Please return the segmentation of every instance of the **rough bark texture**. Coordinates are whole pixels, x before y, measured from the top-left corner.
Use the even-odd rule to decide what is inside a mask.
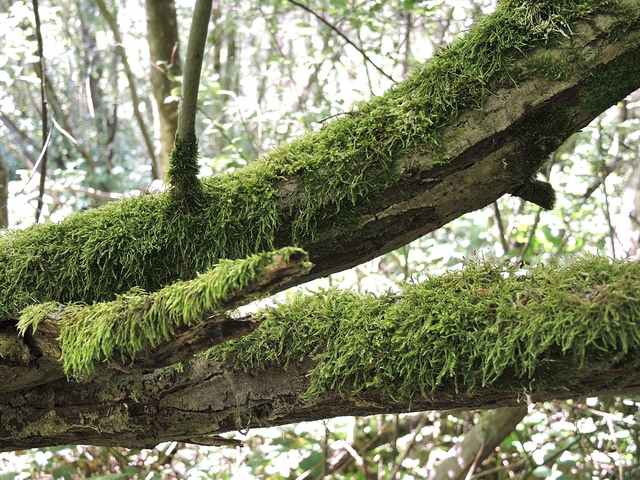
[[[181,85],[173,79],[181,75],[181,68],[176,10],[174,0],[146,0],[148,40],[152,65],[151,70],[151,81],[159,116],[160,154],[161,178],[169,169],[169,155],[172,149],[178,122],[178,100],[168,102],[164,101],[171,96],[172,89]]]
[[[285,371],[277,368],[245,373],[234,369],[231,363],[220,363],[199,359],[183,372],[165,376],[159,371],[149,374],[116,374],[70,385],[64,379],[26,391],[0,394],[3,420],[0,424],[0,450],[4,451],[62,444],[114,445],[141,448],[150,448],[163,441],[175,440],[182,441],[193,437],[349,415],[364,415],[432,410],[493,408],[507,406],[517,406],[527,402],[560,399],[610,392],[610,390],[592,391],[586,381],[583,387],[570,390],[562,388],[528,396],[524,391],[516,392],[490,388],[474,390],[473,395],[435,395],[430,398],[416,397],[406,402],[394,402],[375,391],[368,391],[360,398],[349,398],[328,390],[320,399],[305,400],[304,395],[309,385],[308,371],[314,363],[308,360]],[[627,382],[626,387],[616,391],[629,394],[640,392],[640,377]],[[593,373],[598,376],[617,374],[611,371]]]

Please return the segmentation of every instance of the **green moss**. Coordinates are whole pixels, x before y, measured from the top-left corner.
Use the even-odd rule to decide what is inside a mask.
[[[317,363],[310,373],[312,383],[307,395],[316,396],[331,388],[343,395],[358,395],[368,388],[376,388],[392,398],[406,400],[414,395],[453,394],[484,386],[494,386],[515,391],[534,391],[578,385],[595,369],[617,368],[620,377],[635,372],[640,346],[640,263],[613,262],[598,257],[587,260],[577,260],[564,268],[556,265],[532,267],[525,276],[515,266],[506,264],[470,264],[465,270],[431,278],[422,283],[404,285],[401,295],[387,294],[380,297],[330,290],[297,299],[286,305],[263,312],[265,319],[260,328],[248,336],[215,347],[208,353],[215,358],[236,358],[237,367],[248,371],[269,366],[287,367],[309,357]],[[593,390],[601,385],[590,384]]]
[[[527,76],[532,72],[541,73],[544,77],[560,81],[569,80],[573,77],[575,70],[575,65],[571,64],[577,60],[568,56],[567,52],[547,51],[529,58],[525,60],[520,69],[518,77]]]
[[[108,362],[117,355],[121,361],[133,361],[136,353],[172,338],[179,327],[199,324],[209,316],[236,306],[237,296],[242,290],[260,281],[265,271],[283,258],[288,263],[292,254],[305,253],[299,249],[286,248],[276,251],[254,255],[242,260],[223,260],[212,270],[190,281],[179,281],[154,293],[149,293],[138,287],[118,296],[114,301],[86,305],[82,304],[62,305],[56,302],[49,302],[27,307],[22,313],[18,326],[21,334],[31,327],[34,331],[43,320],[58,317],[61,326],[60,343],[65,374],[72,375],[90,373],[96,369],[101,362]],[[300,263],[303,270],[308,268],[306,253]]]
[[[562,106],[550,106],[545,109],[527,115],[519,122],[511,127],[516,141],[516,147],[512,155],[505,159],[508,171],[512,172],[514,181],[522,181],[533,180],[540,169],[546,162],[550,154],[554,151],[576,130],[571,117],[571,112],[569,108]]]
[[[618,59],[610,65],[596,71],[587,81],[585,85],[580,91],[580,100],[584,110],[593,115],[597,115],[611,106],[611,98],[616,98],[621,99],[637,88],[637,80],[640,76],[640,51],[634,50]],[[640,28],[640,23],[637,28]]]
[[[184,204],[192,208],[197,207],[202,200],[202,189],[201,184],[197,176],[199,172],[198,157],[198,143],[196,138],[192,142],[181,140],[176,136],[174,143],[174,147],[170,154],[170,167],[167,173],[168,180],[171,187],[171,193],[177,204]]]
[[[524,75],[517,64],[537,47],[546,46],[570,32],[570,23],[593,11],[625,13],[625,18],[637,18],[639,11],[612,1],[583,0],[567,2],[503,2],[495,14],[485,18],[464,37],[382,96],[357,105],[353,111],[326,124],[322,129],[271,152],[248,168],[226,175],[197,181],[197,144],[177,145],[169,176],[173,189],[167,194],[145,196],[111,204],[95,211],[69,217],[61,223],[43,225],[0,237],[0,319],[6,318],[35,303],[53,301],[62,303],[108,301],[136,286],[152,292],[176,281],[194,278],[198,272],[207,271],[222,258],[243,258],[253,253],[291,245],[302,245],[313,255],[315,246],[324,244],[339,236],[361,235],[360,218],[375,197],[400,181],[402,160],[423,155],[443,164],[450,161],[449,147],[461,130],[454,128],[448,137],[443,134],[447,126],[456,125],[460,112],[482,108],[486,98],[501,87],[510,86],[530,75],[540,75],[532,68]],[[542,118],[538,128],[522,128],[522,151],[531,158],[513,158],[515,176],[526,180],[535,171],[543,153],[560,137],[550,128],[558,123]],[[554,138],[542,149],[535,150],[539,137],[548,135]],[[561,131],[571,131],[570,118]],[[557,75],[543,67],[542,74]],[[181,208],[180,200],[185,200],[189,208]]]

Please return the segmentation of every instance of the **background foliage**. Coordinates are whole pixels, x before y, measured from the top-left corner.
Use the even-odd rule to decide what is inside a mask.
[[[202,170],[205,176],[242,167],[277,145],[318,127],[323,120],[348,110],[353,102],[381,94],[420,63],[464,33],[474,20],[496,8],[492,0],[394,0],[388,1],[320,0],[306,4],[288,0],[244,0],[236,2],[216,2],[200,94],[199,134]],[[303,287],[311,290],[333,285],[360,291],[383,292],[401,281],[463,267],[466,259],[509,260],[523,265],[554,260],[561,264],[573,257],[599,254],[620,259],[637,259],[640,221],[639,94],[635,93],[568,141],[551,156],[541,175],[558,189],[558,207],[550,212],[507,196],[486,209],[470,214],[407,246],[351,270]],[[173,443],[142,451],[84,446],[64,447],[0,454],[0,478],[386,478],[427,478],[434,463],[472,427],[482,413],[454,411],[342,419],[239,433],[246,446],[220,449]],[[86,210],[120,197],[162,188],[133,112],[132,94],[110,25],[93,0],[40,0],[39,9],[42,25],[49,118],[55,122],[48,151],[44,219],[55,221],[73,211]],[[636,478],[640,473],[638,399],[612,396],[532,405],[525,420],[477,470],[472,478]],[[0,0],[0,168],[8,173],[8,197],[4,200],[0,181],[0,225],[20,229],[34,222],[40,176],[35,172],[42,145],[39,67],[37,63],[33,3],[24,1]],[[105,0],[105,6],[118,23],[146,128],[158,132],[158,114],[149,79],[152,68],[168,71],[169,63],[150,63],[144,2],[133,0]],[[176,0],[181,49],[190,20],[192,1]],[[178,90],[162,101],[176,104]]]

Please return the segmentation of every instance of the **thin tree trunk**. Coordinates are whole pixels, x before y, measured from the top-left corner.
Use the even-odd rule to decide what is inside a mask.
[[[479,466],[514,429],[527,413],[527,404],[514,408],[506,407],[486,412],[474,427],[465,434],[463,441],[456,444],[448,451],[446,457],[429,473],[428,480],[465,480],[473,473],[472,468]]]
[[[146,0],[148,41],[150,50],[151,68],[151,81],[159,116],[160,153],[159,157],[160,177],[168,171],[169,165],[169,155],[173,147],[178,121],[178,99],[169,101],[165,100],[172,95],[172,90],[181,85],[175,79],[182,74],[179,47],[179,42],[176,9],[174,0]]]
[[[128,61],[126,50],[123,45],[123,41],[115,18],[107,8],[103,0],[96,0],[101,13],[111,28],[114,38],[116,46],[116,50],[120,56],[130,88],[133,111],[145,143],[148,155],[151,163],[153,180],[160,178],[157,159],[154,145],[141,112],[139,108],[140,100],[138,94],[135,80]]]

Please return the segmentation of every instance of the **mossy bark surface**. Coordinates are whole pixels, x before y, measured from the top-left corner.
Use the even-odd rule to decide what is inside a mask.
[[[343,415],[360,415],[441,409],[490,408],[610,392],[636,393],[640,387],[640,263],[612,263],[598,257],[563,267],[534,267],[524,275],[514,266],[478,265],[415,285],[406,285],[402,294],[379,297],[332,291],[313,297],[303,297],[260,314],[261,326],[248,335],[213,348],[207,355],[163,371],[101,374],[72,385],[63,378],[32,389],[0,394],[3,421],[0,425],[0,449],[26,448],[65,443],[78,443],[146,447],[168,440],[188,441],[194,437]]]
[[[0,320],[17,315],[24,307],[39,302],[108,301],[136,286],[152,292],[177,280],[185,280],[209,269],[223,258],[243,258],[251,254],[292,245],[305,248],[316,268],[288,286],[359,264],[436,229],[462,214],[487,205],[506,193],[520,194],[547,207],[553,203],[552,190],[532,184],[535,173],[548,154],[607,107],[640,86],[640,8],[636,0],[565,2],[560,8],[546,2],[523,2],[523,9],[502,9],[484,21],[460,41],[382,96],[356,105],[352,111],[299,140],[277,149],[247,168],[231,174],[194,181],[193,149],[187,148],[183,157],[190,170],[176,173],[178,192],[137,197],[69,218],[59,224],[48,224],[0,238],[0,283],[7,286],[0,293]],[[188,208],[177,208],[176,198],[184,198]]]

